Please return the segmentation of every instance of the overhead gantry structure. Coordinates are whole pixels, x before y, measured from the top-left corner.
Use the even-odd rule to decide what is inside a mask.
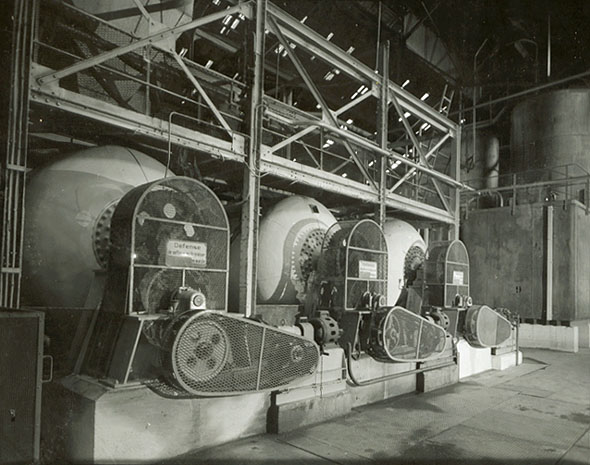
[[[369,66],[353,56],[353,46],[346,50],[266,0],[240,2],[196,1],[190,14],[178,14],[171,23],[154,5],[148,10],[141,0],[129,0],[138,16],[135,30],[124,29],[107,15],[63,3],[37,0],[16,3],[11,100],[7,160],[2,167],[5,179],[2,233],[2,276],[0,292],[2,306],[19,306],[25,177],[27,170],[59,149],[73,145],[98,145],[107,140],[128,141],[158,155],[170,166],[191,167],[193,175],[235,195],[241,208],[241,308],[249,315],[256,301],[255,290],[259,200],[261,189],[331,196],[333,204],[355,202],[373,212],[381,223],[389,213],[430,224],[448,225],[451,237],[458,235],[460,172],[461,127],[445,116],[447,108],[433,108],[389,79],[389,43],[380,43],[377,67]],[[200,58],[212,50],[215,56],[205,62]],[[36,159],[26,157],[32,147]]]

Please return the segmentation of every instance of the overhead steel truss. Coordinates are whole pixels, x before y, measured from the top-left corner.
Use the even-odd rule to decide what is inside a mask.
[[[183,146],[221,159],[244,163],[246,176],[255,176],[264,184],[264,175],[322,189],[380,206],[380,218],[384,219],[388,209],[410,214],[420,219],[458,226],[459,190],[466,187],[459,180],[460,129],[458,125],[389,79],[387,66],[382,62],[378,72],[266,0],[252,0],[232,6],[141,38],[116,29],[112,24],[64,3],[58,8],[93,21],[122,37],[118,43],[109,43],[102,37],[88,47],[78,47],[86,53],[73,53],[36,36],[34,57],[31,61],[28,99],[40,108],[53,108],[168,143],[173,147]],[[238,116],[225,108],[242,94],[251,95],[245,83],[189,60],[176,50],[175,40],[180,34],[222,21],[230,15],[238,15],[247,21],[262,21],[256,29],[269,32],[251,44],[264,51],[264,44],[280,47],[321,112],[299,109],[290,99],[264,94],[263,72],[275,73],[278,81],[283,72],[266,64],[253,76],[261,94],[244,130]],[[308,70],[310,55],[364,88],[346,103],[335,109]],[[141,90],[143,106],[122,98],[99,77],[106,76],[114,81],[125,79]],[[362,105],[377,105],[374,132],[346,123]],[[183,125],[179,118],[174,125],[169,116],[184,109],[187,116],[202,121],[200,126]],[[182,76],[195,91],[187,95],[168,83]],[[389,121],[401,121],[404,136],[391,140]],[[168,104],[159,110],[150,105],[150,98],[157,91]],[[448,162],[443,166],[430,163],[443,148]],[[55,69],[50,59],[42,60],[44,54],[66,64]],[[212,36],[211,32],[203,31],[200,41]],[[168,101],[191,106],[173,108]],[[3,259],[14,252],[3,248]],[[256,15],[259,8],[265,8],[266,15]],[[224,39],[215,36],[215,42],[222,43]],[[45,2],[36,0],[33,7]],[[384,44],[382,61],[387,53]],[[257,192],[256,183],[249,187]]]

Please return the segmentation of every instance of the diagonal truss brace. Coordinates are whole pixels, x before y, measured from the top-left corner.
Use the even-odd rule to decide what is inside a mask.
[[[208,105],[210,109],[214,114],[217,119],[229,135],[232,136],[233,132],[231,128],[228,123],[214,103],[210,98],[204,89],[190,71],[186,65],[181,57],[173,50],[169,51],[173,57],[182,69],[188,78]]]
[[[450,138],[450,133],[447,133],[438,141],[436,145],[425,154],[425,159],[427,160],[432,157],[437,150]],[[412,168],[396,183],[392,187],[389,191],[393,193],[395,190],[416,173],[417,169],[416,168]]]
[[[98,55],[81,61],[61,70],[50,72],[37,78],[38,84],[42,85],[50,83],[100,64],[108,60],[128,53],[148,45],[153,45],[157,46],[157,43],[167,39],[174,35],[191,30],[221,19],[228,15],[236,13],[241,13],[248,17],[252,17],[252,2],[249,1],[224,10],[163,31],[149,36],[127,45],[102,53]]]
[[[286,139],[276,144],[270,148],[269,152],[274,153],[284,147],[288,145],[313,131],[317,131],[317,127],[308,127],[292,135]],[[344,113],[360,103],[373,95],[369,91],[356,99],[350,102],[338,109],[334,111],[334,115],[338,116]],[[292,124],[298,124],[299,122],[293,119]]]
[[[396,96],[393,93],[391,96],[393,104],[398,114],[402,120],[402,122],[407,133],[410,137],[415,148],[418,153],[421,164],[427,168],[432,169],[429,165],[423,152],[419,142],[416,137],[410,124],[405,116]],[[441,201],[445,209],[450,213],[454,213],[443,193],[438,182],[435,178],[430,178]]]
[[[269,15],[268,20],[271,29],[283,47],[313,96],[321,107],[324,117],[328,122],[329,129],[338,129],[338,123],[337,118],[329,108],[326,102],[302,64],[296,54],[292,49],[282,33],[274,18]],[[373,187],[377,189],[377,186],[367,170],[357,156],[354,149],[347,140],[342,140],[343,144],[346,149],[365,178],[371,183]]]

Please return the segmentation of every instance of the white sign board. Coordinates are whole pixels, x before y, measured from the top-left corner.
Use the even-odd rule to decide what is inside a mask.
[[[166,265],[169,266],[192,267],[204,267],[207,263],[207,244],[200,242],[194,242],[171,239],[167,242],[166,249]]]
[[[377,279],[377,262],[369,261],[359,260],[359,278],[364,279]]]
[[[453,284],[456,285],[463,285],[464,283],[464,273],[461,271],[459,271],[453,270]]]

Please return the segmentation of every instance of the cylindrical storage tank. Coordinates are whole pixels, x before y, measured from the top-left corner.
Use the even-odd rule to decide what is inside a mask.
[[[532,98],[517,105],[512,112],[511,149],[511,170],[517,172],[535,169],[554,168],[574,163],[579,164],[585,171],[590,172],[590,89],[568,89],[556,91]],[[541,173],[533,173],[525,180],[532,181],[547,179]],[[576,175],[575,170],[571,174]]]
[[[23,289],[22,300],[24,305],[55,307],[84,307],[97,270],[106,269],[108,255],[110,219],[117,203],[125,193],[135,186],[162,178],[166,169],[161,163],[138,151],[116,146],[105,146],[75,152],[34,171],[28,176],[26,190],[25,229],[23,261]]]
[[[299,304],[304,302],[307,279],[315,267],[321,251],[322,243],[326,230],[337,221],[330,211],[323,205],[314,199],[303,196],[291,196],[280,201],[265,214],[260,223],[259,235],[257,279],[257,301],[261,304]],[[240,237],[237,236],[232,243],[231,250],[229,301],[231,311],[238,311],[239,281]]]
[[[387,297],[387,305],[391,307],[395,305],[407,280],[412,278],[412,274],[423,264],[426,246],[424,241],[418,232],[413,226],[406,222],[398,219],[388,219],[385,223],[383,229],[388,251],[388,274]]]

